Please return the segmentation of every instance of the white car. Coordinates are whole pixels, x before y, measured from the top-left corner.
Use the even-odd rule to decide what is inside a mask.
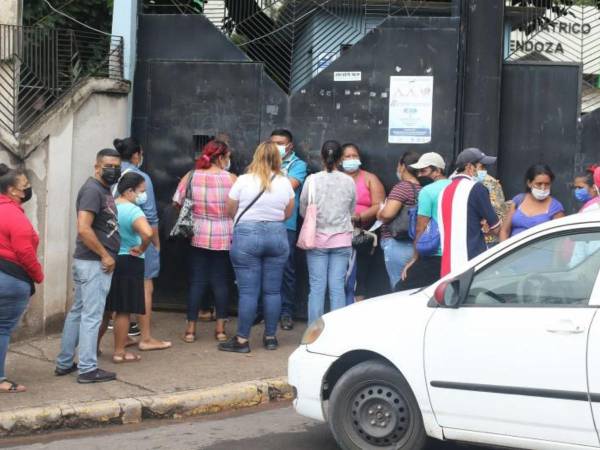
[[[302,415],[328,423],[341,449],[421,449],[428,438],[532,449],[587,449],[600,447],[600,303],[600,213],[590,212],[550,222],[523,233],[491,249],[468,263],[462,271],[453,273],[427,289],[396,293],[352,305],[325,315],[309,327],[300,346],[289,358],[288,378],[296,393],[295,410]]]

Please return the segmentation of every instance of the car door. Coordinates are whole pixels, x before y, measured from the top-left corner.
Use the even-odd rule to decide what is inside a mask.
[[[588,371],[589,395],[593,416],[597,431],[600,437],[600,312],[598,312],[594,318],[588,340],[588,350],[587,354],[588,360]],[[597,298],[600,304],[600,298]]]
[[[600,267],[600,228],[554,231],[504,251],[501,255],[476,267],[466,295],[458,308],[439,307],[427,325],[424,352],[426,375],[432,408],[441,427],[516,437],[590,446],[599,445],[587,396],[586,351],[587,338],[596,308],[591,300],[598,292],[597,280]]]

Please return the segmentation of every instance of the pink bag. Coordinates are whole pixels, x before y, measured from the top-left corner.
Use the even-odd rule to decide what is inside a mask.
[[[305,214],[303,223],[297,242],[297,247],[306,250],[314,249],[316,246],[316,237],[317,215],[317,206],[315,202],[314,184],[313,175],[307,179],[308,187],[308,203]]]

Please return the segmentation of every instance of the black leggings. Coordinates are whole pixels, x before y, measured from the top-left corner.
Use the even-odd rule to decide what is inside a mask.
[[[204,249],[191,246],[189,256],[189,281],[190,285],[187,309],[187,319],[192,322],[197,320],[202,297],[207,295],[207,287],[210,286],[214,295],[217,320],[227,318],[228,312],[228,305],[230,293],[230,267],[229,252]]]

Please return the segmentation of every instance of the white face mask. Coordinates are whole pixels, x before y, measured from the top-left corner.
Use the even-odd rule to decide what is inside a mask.
[[[231,159],[229,159],[225,167],[223,167],[223,170],[228,171],[230,170],[231,166]]]
[[[286,156],[287,150],[286,145],[282,145],[278,144],[277,147],[279,151],[282,158],[283,158]]]
[[[143,162],[143,156],[144,155],[140,156],[140,159],[136,167],[140,168],[142,166]]]
[[[403,180],[402,177],[401,173],[399,172],[396,173],[396,174],[399,181],[402,181]]]
[[[549,197],[550,195],[550,190],[544,190],[531,187],[531,193],[536,200],[542,201]]]

